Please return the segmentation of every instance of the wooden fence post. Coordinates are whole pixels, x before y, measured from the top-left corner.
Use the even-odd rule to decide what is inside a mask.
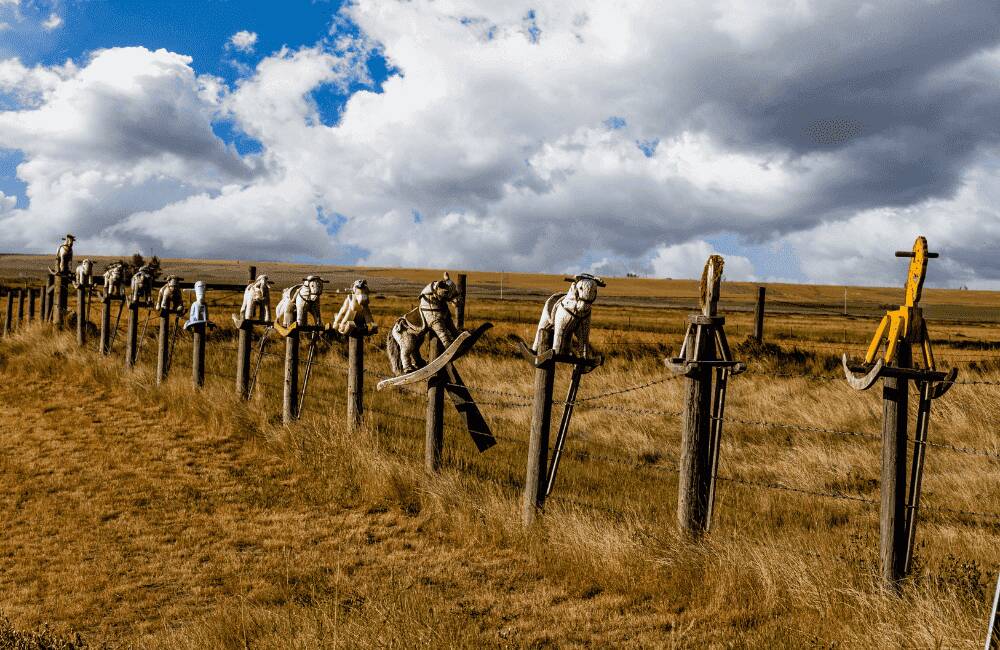
[[[254,325],[243,321],[238,331],[237,361],[236,374],[236,390],[241,399],[249,399],[250,374],[250,360]],[[250,265],[248,272],[249,282],[253,283],[256,278],[256,266]],[[254,311],[250,320],[256,319],[259,315]],[[239,317],[243,318],[245,315],[241,313]]]
[[[709,494],[713,481],[711,461],[712,454],[710,430],[711,424],[713,370],[710,364],[698,364],[684,380],[685,386],[682,420],[683,425],[679,466],[678,498],[677,515],[680,528],[683,532],[696,536],[705,532],[708,526]],[[714,336],[698,336],[694,343],[687,346],[686,355],[687,360],[712,361],[716,358]]]
[[[13,299],[14,299],[13,289],[7,289],[6,311],[5,312],[3,332],[5,337],[11,334],[14,305]]]
[[[548,465],[548,455],[555,370],[555,363],[550,360],[535,370],[535,379],[533,405],[522,510],[522,522],[527,527],[534,522],[538,511],[544,504],[546,485],[546,473]],[[540,354],[551,348],[552,334],[549,330],[542,330],[542,336],[536,354]]]
[[[759,285],[758,290],[757,300],[754,312],[754,329],[753,338],[760,342],[763,342],[764,332],[765,303],[766,287]]]
[[[55,326],[59,329],[63,329],[68,306],[68,290],[67,283],[68,275],[61,273],[55,274],[54,285],[55,312],[54,317]]]
[[[880,544],[881,571],[884,580],[891,588],[896,588],[905,571],[907,538],[905,522],[908,404],[908,378],[885,376],[883,380],[883,413],[881,491]],[[904,340],[899,342],[897,349],[896,366],[902,368],[910,368],[912,359],[910,342]]]
[[[51,274],[46,276],[46,284],[42,287],[41,292],[40,320],[43,322],[47,321],[49,317],[49,310],[51,279],[52,281]]]
[[[465,320],[467,293],[467,274],[458,274],[457,279],[457,287],[461,298],[456,307],[456,313],[457,329],[460,331],[465,329]]]
[[[139,310],[139,303],[135,301],[130,301],[128,305],[128,311],[127,332],[125,348],[125,363],[127,368],[132,369],[135,365],[136,361],[137,345]]]
[[[427,383],[427,403],[425,415],[425,471],[429,474],[436,474],[440,468],[443,449],[443,416],[445,384],[448,380],[446,372],[442,370],[434,375]],[[431,358],[435,358],[443,353],[443,347],[436,337],[432,339],[431,352]]]
[[[26,288],[20,288],[18,291],[17,323],[19,328],[23,326],[25,315],[25,301],[27,290]]]
[[[86,343],[88,316],[88,305],[87,297],[88,285],[82,284],[77,287],[77,342],[79,347],[84,347]]]
[[[168,360],[170,340],[170,312],[162,308],[159,312],[159,325],[158,344],[156,374],[156,381],[157,385],[163,384],[167,376],[169,360]]]
[[[200,388],[204,386],[205,370],[205,356],[206,324],[204,321],[191,326],[192,336],[192,381],[195,388]]]
[[[356,330],[349,335],[348,341],[347,412],[348,427],[353,431],[357,430],[361,425],[363,412],[364,360],[364,348],[365,338],[363,333]]]
[[[283,406],[282,420],[284,424],[288,425],[295,419],[298,412],[298,381],[299,359],[299,331],[296,327],[286,337]]]
[[[34,288],[29,288],[28,301],[28,322],[30,323],[34,321],[36,312],[36,300],[38,291]]]
[[[102,305],[99,348],[102,355],[106,355],[110,354],[110,335],[111,299],[107,296],[102,297]]]

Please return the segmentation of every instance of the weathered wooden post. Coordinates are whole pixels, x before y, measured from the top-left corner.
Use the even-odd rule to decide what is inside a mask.
[[[14,306],[14,294],[12,289],[8,288],[7,293],[6,308],[5,312],[3,333],[5,337],[11,335],[12,325],[12,321]]]
[[[110,354],[110,339],[111,333],[110,329],[111,311],[111,305],[112,301],[110,296],[106,294],[101,300],[102,304],[99,347],[102,355],[106,355]]]
[[[285,338],[285,360],[283,406],[282,421],[287,425],[294,421],[298,413],[298,381],[299,359],[299,329],[295,328],[290,331]]]
[[[535,372],[534,394],[522,511],[522,521],[525,526],[531,525],[544,504],[546,483],[545,470],[548,464],[548,454],[555,370],[555,362],[551,360],[536,365]],[[548,330],[541,330],[539,344],[536,352],[540,356],[551,349],[552,339],[552,332]]]
[[[467,295],[467,274],[458,274],[457,279],[457,287],[460,297],[456,305],[456,325],[459,330],[463,330],[465,326],[465,319]]]
[[[886,587],[898,591],[900,581],[908,572],[914,548],[922,476],[932,400],[940,398],[954,383],[958,370],[953,368],[948,374],[936,370],[928,332],[919,303],[928,260],[939,256],[928,252],[926,238],[918,237],[911,252],[897,252],[896,257],[912,257],[908,270],[904,305],[885,314],[867,350],[863,366],[849,366],[846,352],[841,359],[848,384],[856,390],[865,391],[881,378],[883,382],[883,421],[881,471],[880,553],[881,573]],[[908,387],[911,380],[917,383],[919,394],[910,481],[907,487]],[[922,367],[914,367],[913,358],[914,348],[922,353]]]
[[[715,493],[728,378],[745,370],[745,364],[733,360],[724,328],[725,318],[717,314],[724,260],[721,256],[711,255],[705,264],[700,287],[700,312],[689,315],[687,328],[679,357],[665,360],[667,368],[676,375],[685,377],[681,448],[680,452],[677,514],[679,527],[686,534],[697,537],[710,530],[715,500]]]
[[[55,274],[54,285],[55,309],[54,318],[55,326],[59,329],[63,329],[68,307],[68,274],[62,273]]]
[[[25,301],[27,290],[26,288],[18,288],[18,298],[17,321],[19,328],[23,326],[25,315]]]
[[[758,290],[757,300],[754,312],[754,329],[753,338],[760,342],[763,342],[764,332],[765,303],[766,287],[759,285]]]
[[[353,430],[357,430],[361,425],[363,413],[364,365],[364,345],[365,339],[364,322],[360,328],[356,328],[348,337],[347,414],[348,425]]]
[[[192,334],[192,381],[195,388],[200,388],[204,386],[205,372],[205,356],[206,322],[199,322],[190,326]]]
[[[442,370],[431,377],[427,382],[427,404],[425,414],[425,471],[430,474],[436,474],[440,469],[443,447],[443,411],[445,391],[445,385],[447,381],[447,374]],[[434,337],[431,344],[432,359],[442,355],[444,349],[439,340]]]
[[[253,320],[258,318],[258,313],[251,313],[252,319],[244,320],[238,327],[237,363],[236,374],[236,392],[243,399],[249,399],[250,373],[250,362],[253,332]],[[248,271],[248,279],[251,284],[256,280],[257,270],[255,266],[251,265]],[[241,320],[245,315],[241,313]],[[254,308],[254,312],[259,311]]]
[[[38,290],[32,287],[33,288],[29,288],[28,299],[28,322],[30,323],[34,321],[36,312],[36,301]]]
[[[136,361],[139,312],[140,303],[134,299],[128,302],[128,310],[127,331],[125,349],[125,364],[127,368],[132,369],[135,365]]]

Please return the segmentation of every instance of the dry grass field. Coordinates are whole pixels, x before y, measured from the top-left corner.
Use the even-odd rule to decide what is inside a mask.
[[[76,346],[73,336],[36,323],[0,340],[0,616],[0,645],[47,624],[49,641],[81,634],[80,646],[121,648],[546,647],[981,647],[991,591],[1000,567],[1000,413],[1000,294],[929,289],[926,310],[942,367],[960,366],[960,379],[988,382],[957,385],[933,407],[928,451],[915,571],[897,596],[878,584],[878,531],[880,391],[853,392],[839,375],[839,354],[861,352],[881,308],[899,303],[902,289],[849,289],[849,316],[842,315],[843,287],[769,286],[768,338],[778,348],[740,350],[751,371],[731,380],[714,528],[704,541],[692,542],[677,534],[676,511],[681,381],[668,379],[660,359],[679,346],[686,312],[695,304],[695,282],[613,278],[595,305],[593,343],[608,361],[584,380],[556,489],[536,527],[524,531],[520,518],[533,370],[513,353],[510,334],[531,337],[542,297],[565,287],[560,277],[505,274],[502,302],[499,274],[471,273],[467,322],[493,321],[497,325],[459,366],[500,442],[480,456],[447,404],[444,470],[434,478],[423,474],[423,393],[373,390],[378,377],[389,374],[379,335],[367,349],[366,426],[356,435],[345,426],[345,350],[340,343],[321,344],[300,422],[280,424],[282,344],[272,339],[253,399],[243,403],[234,395],[235,333],[228,318],[238,296],[211,292],[213,319],[222,326],[209,337],[207,386],[197,391],[190,382],[190,340],[181,336],[168,383],[154,386],[155,329],[151,322],[136,371],[123,371],[121,333],[109,358]],[[321,267],[337,288],[364,274],[379,295],[372,304],[384,332],[436,272]],[[733,344],[747,338],[755,285],[725,283],[721,306]],[[246,264],[169,259],[163,267],[191,279],[239,282]],[[38,276],[47,259],[0,255],[0,282]],[[281,286],[314,266],[258,263]],[[324,298],[328,319],[340,300]],[[556,392],[563,395],[568,378],[559,375]]]

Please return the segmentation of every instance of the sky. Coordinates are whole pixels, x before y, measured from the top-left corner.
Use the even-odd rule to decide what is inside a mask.
[[[324,0],[248,1],[0,0],[0,252],[52,252],[67,231],[77,235],[77,253],[310,261],[345,264],[672,277],[698,277],[708,254],[725,254],[727,279],[897,286],[903,282],[906,265],[892,256],[922,233],[942,256],[931,265],[927,286],[1000,289],[1000,4],[993,0],[654,1]]]

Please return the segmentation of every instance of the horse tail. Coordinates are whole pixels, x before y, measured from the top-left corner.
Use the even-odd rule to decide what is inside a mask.
[[[401,350],[399,344],[394,335],[396,330],[399,325],[399,320],[396,324],[390,329],[387,336],[386,349],[387,355],[394,375],[398,376],[402,374]]]

